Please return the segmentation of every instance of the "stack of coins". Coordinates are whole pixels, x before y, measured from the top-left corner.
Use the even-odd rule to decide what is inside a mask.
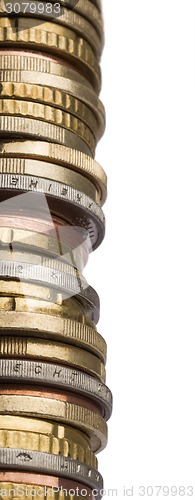
[[[20,1],[0,2],[0,261],[0,497],[19,499],[39,497],[61,499],[102,498],[103,480],[98,468],[96,454],[107,445],[107,422],[112,412],[112,394],[105,384],[106,343],[97,330],[99,315],[99,296],[82,275],[91,251],[99,246],[104,236],[105,220],[102,208],[107,194],[106,173],[94,159],[96,144],[105,131],[105,114],[103,105],[99,98],[101,83],[100,59],[104,43],[103,24],[100,0]]]

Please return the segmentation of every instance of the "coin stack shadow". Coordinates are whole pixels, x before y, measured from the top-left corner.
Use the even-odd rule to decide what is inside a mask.
[[[36,0],[32,3],[1,3],[0,12],[0,245],[1,252],[0,267],[0,493],[2,498],[23,499],[37,497],[74,500],[84,498],[93,499],[102,497],[103,480],[98,468],[96,454],[107,445],[107,423],[112,411],[112,394],[105,384],[106,343],[97,330],[99,315],[99,299],[97,293],[88,284],[82,274],[90,253],[100,245],[104,236],[105,219],[102,209],[107,193],[106,174],[94,158],[96,145],[105,130],[105,111],[99,97],[101,85],[100,59],[104,42],[102,13],[100,0],[61,0],[57,3]]]

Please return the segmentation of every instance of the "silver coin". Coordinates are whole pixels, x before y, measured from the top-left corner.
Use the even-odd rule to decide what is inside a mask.
[[[67,201],[75,204],[94,213],[100,220],[103,224],[105,221],[104,214],[100,206],[92,200],[87,195],[75,188],[66,184],[42,177],[39,177],[27,175],[22,175],[18,174],[16,175],[5,173],[1,173],[0,182],[0,188],[9,189],[14,189],[24,191],[31,191],[36,192],[43,193],[49,196],[53,196]]]
[[[59,182],[47,179],[25,175],[4,174],[2,173],[0,177],[0,190],[4,191],[5,197],[9,198],[10,190],[12,195],[13,191],[45,194],[51,212],[64,219],[72,225],[85,227],[88,232],[94,249],[99,246],[104,236],[105,230],[105,217],[101,207],[85,194],[78,190],[68,185],[63,184]],[[40,196],[40,210],[42,206],[42,200]],[[9,192],[6,194],[5,190]]]
[[[80,371],[58,365],[39,362],[18,360],[6,359],[0,359],[0,380],[7,383],[12,382],[18,383],[18,381],[22,380],[22,384],[26,383],[30,384],[33,383],[43,386],[54,386],[60,389],[67,390],[78,393],[92,400],[100,406],[103,418],[107,421],[110,417],[112,412],[112,394],[108,387],[94,378]]]
[[[103,480],[101,474],[95,469],[91,468],[83,463],[68,457],[47,453],[25,450],[26,449],[4,448],[0,448],[0,469],[19,470],[35,472],[50,475],[58,476],[77,481],[81,483],[86,484],[89,488],[97,490],[97,494],[96,498],[100,500],[102,496],[101,491],[103,488]]]
[[[73,296],[83,304],[86,313],[96,324],[99,319],[99,310],[100,308],[98,295],[92,287],[86,285],[86,281],[82,283],[80,279],[78,279],[71,275],[58,270],[53,270],[49,267],[16,261],[12,261],[0,260],[0,276],[7,279],[16,278],[22,281],[33,282],[53,287],[58,289],[62,296],[68,297]],[[82,288],[83,284],[85,288]]]

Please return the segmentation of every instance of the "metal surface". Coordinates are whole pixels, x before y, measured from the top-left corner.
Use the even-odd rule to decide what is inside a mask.
[[[53,474],[59,476],[65,477],[69,479],[73,479],[99,491],[98,499],[101,499],[100,491],[103,487],[102,475],[94,469],[88,467],[83,463],[70,458],[52,454],[39,452],[30,451],[23,449],[16,449],[0,448],[0,467],[3,469],[16,469],[20,466],[24,470],[31,471],[35,471],[39,473]]]
[[[84,141],[74,133],[59,126],[51,123],[35,119],[28,118],[24,116],[13,116],[4,114],[6,115],[0,115],[0,120],[1,140],[7,138],[11,138],[17,140],[17,138],[40,139],[63,145],[80,150],[84,153],[90,156],[91,155],[91,151],[86,142]]]
[[[21,500],[27,499],[32,500],[37,496],[46,500],[51,500],[51,496],[55,500],[59,499],[59,494],[61,500],[83,500],[84,497],[87,500],[95,500],[92,490],[87,486],[77,482],[55,477],[25,472],[21,473],[13,471],[0,472],[0,487],[3,492],[3,498],[6,500],[11,499],[15,500],[18,495]]]
[[[58,478],[47,476],[36,475],[31,472],[21,474],[17,472],[4,472],[0,474],[0,486],[3,493],[3,498],[6,500],[10,499],[13,500],[18,500],[18,495],[21,500],[33,500],[36,496],[43,500],[58,500],[60,497],[60,500],[83,500],[83,495],[86,500],[95,500],[92,490],[84,485],[68,480],[59,480]],[[45,481],[47,485],[49,477],[53,480],[48,483],[51,483],[51,487],[45,486]],[[37,477],[41,483],[37,482]],[[20,483],[13,482],[18,480]]]
[[[35,65],[36,70],[32,70],[31,60],[34,61],[34,58],[30,57],[30,61],[24,56],[17,56],[16,66],[20,68],[19,70],[2,70],[0,74],[0,82],[9,83],[21,83],[29,85],[37,85],[38,81],[40,86],[45,86],[47,80],[47,87],[49,86],[52,92],[55,89],[60,90],[71,95],[80,101],[85,105],[93,112],[98,124],[98,129],[99,137],[101,137],[105,128],[105,111],[102,103],[92,89],[86,86],[83,82],[72,80],[67,76],[57,72],[57,74],[48,74],[46,79],[46,71],[44,72],[41,65]],[[22,63],[24,59],[25,64]],[[40,62],[39,58],[37,61]],[[3,58],[4,61],[5,56]]]
[[[110,390],[104,384],[82,372],[62,366],[46,363],[30,361],[4,359],[0,359],[0,383],[10,384],[11,382],[20,383],[21,377],[24,384],[33,384],[43,386],[52,386],[58,389],[70,390],[87,397],[87,398],[92,400],[101,407],[102,415],[107,421],[110,418],[112,410],[112,396]]]
[[[57,182],[63,184],[63,190],[67,186],[73,189],[76,184],[79,192],[82,193],[88,197],[93,201],[99,205],[98,193],[94,184],[91,183],[87,178],[76,172],[61,166],[55,165],[55,166],[51,163],[46,162],[42,161],[37,161],[33,159],[9,158],[0,158],[0,173],[6,173],[10,174],[14,171],[16,176],[22,174],[39,178],[47,178],[53,182]]]
[[[100,58],[103,46],[103,42],[102,37],[100,37],[95,28],[88,20],[74,11],[62,6],[61,7],[59,16],[55,16],[55,23],[60,24],[66,27],[70,28],[86,40],[92,47],[98,57]],[[38,0],[33,0],[34,7],[34,12],[29,9],[27,13],[21,10],[21,15],[28,17],[37,17],[37,12],[39,15],[39,19],[44,19],[48,21],[53,21],[53,13],[45,11],[39,12],[39,3]],[[0,7],[0,17],[7,16],[7,11],[6,7],[3,3]]]
[[[15,81],[16,76],[20,76],[20,71],[23,70],[34,72],[40,72],[46,75],[55,75],[63,77],[82,84],[86,87],[92,89],[92,87],[88,81],[77,71],[74,68],[69,62],[60,59],[60,58],[50,54],[28,50],[17,50],[14,45],[10,50],[4,48],[0,50],[0,81],[4,81],[3,79],[10,82]]]
[[[11,248],[17,251],[40,253],[43,259],[57,260],[57,259],[75,266],[81,273],[87,262],[91,248],[87,239],[83,241],[83,237],[78,232],[79,227],[73,227],[71,232],[70,225],[63,221],[59,221],[63,224],[58,224],[58,217],[55,223],[55,216],[50,221],[44,220],[42,213],[38,218],[38,213],[34,212],[33,217],[21,210],[16,214],[9,213],[5,214],[0,214],[0,250]],[[67,234],[66,227],[69,226]]]
[[[21,84],[17,83],[2,82],[1,87],[0,114],[16,114],[32,118],[36,117],[63,127],[70,130],[78,135],[81,139],[85,141],[93,156],[95,150],[96,142],[99,137],[99,127],[96,118],[91,110],[82,102],[61,90],[54,91],[49,87],[38,85],[24,84],[21,91]],[[10,99],[14,100],[11,104]]]
[[[104,449],[107,443],[107,426],[105,420],[96,412],[75,404],[49,398],[44,398],[32,396],[18,395],[4,395],[0,395],[0,415],[9,415],[35,418],[39,418],[69,425],[75,427],[88,435],[90,439],[91,450],[96,453]]]
[[[33,303],[29,303],[26,297],[20,305],[20,299],[14,298],[9,298],[9,307],[4,302],[4,309],[0,311],[0,335],[1,349],[5,348],[12,355],[11,348],[7,342],[12,346],[13,352],[19,350],[20,342],[20,338],[13,337],[11,343],[9,335],[20,335],[24,340],[25,336],[32,337],[39,337],[43,339],[53,340],[68,343],[80,347],[96,355],[105,363],[106,361],[106,343],[99,333],[94,328],[69,318],[63,318],[55,316],[55,308],[51,315],[48,315],[49,307],[52,308],[50,302],[44,310],[44,304],[41,303],[39,313],[36,313],[33,307]],[[71,318],[75,315],[74,309],[70,314]],[[44,311],[41,314],[41,305]],[[4,336],[6,332],[7,337]]]
[[[56,319],[49,318],[45,327],[41,315],[37,318],[39,322],[40,331],[47,332],[48,337],[52,338],[52,334],[56,339],[75,336],[74,341],[76,342],[77,335],[76,331],[78,331],[78,338],[82,337],[83,341],[89,342],[89,348],[91,343],[97,344],[99,351],[106,352],[105,342],[100,335],[96,335],[96,329],[94,325],[94,321],[91,319],[94,315],[89,303],[87,304],[79,295],[66,298],[55,289],[29,283],[9,280],[9,281],[0,280],[0,297],[10,297],[10,307],[7,306],[4,300],[4,307],[7,312],[6,316],[8,321],[7,326],[10,324],[14,325],[14,321],[17,319],[21,329],[24,329],[26,325],[25,321],[29,320],[29,328],[35,329],[35,337],[38,329],[34,328],[34,324],[35,316],[28,315],[28,312],[32,312],[32,304],[27,300],[30,298],[44,301],[44,303],[35,303],[36,307],[34,311],[38,310],[38,314],[44,313],[52,316],[56,316]],[[16,298],[19,297],[26,299],[21,302]],[[63,323],[58,321],[59,317],[64,319]],[[14,316],[14,311],[22,313]],[[22,316],[24,321],[24,324],[22,328]],[[12,328],[17,329],[17,324]],[[86,326],[91,328],[85,330]],[[26,312],[23,317],[22,312]],[[30,319],[32,317],[32,324]],[[82,331],[82,325],[84,328]]]
[[[16,279],[21,281],[34,282],[41,285],[49,285],[57,290],[61,294],[64,299],[75,295],[82,304],[87,315],[97,324],[99,317],[99,298],[95,291],[90,286],[86,286],[84,281],[82,285],[81,279],[57,270],[53,270],[46,266],[34,265],[24,262],[10,261],[0,261],[0,277],[8,279]]]
[[[90,198],[80,191],[66,184],[39,177],[23,175],[1,174],[0,179],[0,190],[2,199],[6,199],[14,195],[14,191],[17,194],[27,192],[45,194],[51,212],[72,225],[85,227],[88,231],[90,235],[92,245],[95,249],[100,244],[104,236],[105,230],[105,217],[101,207]],[[39,202],[39,210],[41,211],[42,207],[42,203],[45,203],[45,199],[40,197],[37,203]],[[66,206],[68,210],[66,213]]]
[[[37,119],[44,122],[54,124],[62,128],[62,130],[67,130],[77,135],[80,139],[86,143],[93,157],[94,154],[96,144],[94,135],[89,128],[85,123],[76,117],[67,112],[48,105],[45,103],[43,104],[38,101],[34,102],[22,100],[10,99],[5,99],[1,98],[0,101],[0,116],[5,115],[16,116],[20,116],[32,119]]]
[[[22,432],[32,432],[39,435],[39,437],[44,436],[48,436],[61,440],[70,441],[75,443],[79,446],[86,450],[90,451],[90,440],[88,436],[74,427],[70,427],[69,425],[56,424],[55,422],[51,422],[43,419],[30,418],[17,416],[1,415],[1,426],[2,430],[10,430]]]
[[[51,107],[53,107],[59,111],[53,112],[52,122],[54,118],[56,124],[61,118],[61,124],[63,119],[66,120],[65,127],[66,128],[70,127],[69,123],[72,119],[72,126],[74,131],[76,131],[76,120],[74,120],[73,116],[78,119],[78,136],[81,132],[80,130],[82,126],[84,130],[83,133],[87,137],[89,134],[87,130],[80,122],[81,121],[89,128],[95,137],[99,138],[97,121],[93,113],[84,103],[73,96],[61,90],[52,89],[50,87],[38,85],[24,84],[22,87],[20,83],[14,82],[3,82],[2,80],[0,98],[4,100],[7,99],[24,100],[31,101],[31,110],[34,102],[43,104]],[[49,111],[46,107],[46,119],[49,115]],[[94,148],[94,138],[91,139],[93,150]],[[3,73],[0,78],[3,80]],[[35,110],[38,110],[37,105]],[[19,106],[17,105],[17,111]],[[62,110],[61,114],[59,110]],[[50,110],[50,116],[52,113]],[[9,107],[10,101],[8,105]]]
[[[52,359],[52,363],[58,363],[72,366],[85,372],[97,377],[100,381],[105,382],[105,367],[101,360],[93,354],[81,348],[58,342],[59,343],[40,338],[35,339],[26,337],[20,344],[20,349],[18,354],[16,350],[16,342],[10,342],[10,348],[8,338],[8,351],[5,350],[3,342],[0,343],[1,349],[0,357],[4,357],[12,354],[16,357],[30,359],[50,361]],[[58,378],[58,371],[53,370]],[[43,320],[45,320],[44,314],[42,316]],[[15,348],[15,353],[11,351]],[[42,335],[40,331],[38,335]],[[26,331],[28,328],[26,325]]]
[[[56,144],[52,144],[41,141],[27,141],[23,142],[19,141],[15,142],[7,142],[0,141],[0,158],[21,158],[21,168],[24,169],[22,159],[30,159],[39,160],[45,163],[44,167],[47,173],[48,163],[51,163],[53,167],[53,171],[52,175],[57,175],[59,167],[65,167],[72,172],[70,173],[77,172],[85,178],[89,179],[90,182],[93,183],[96,188],[98,198],[103,206],[106,199],[107,189],[107,178],[105,173],[101,166],[94,160],[90,157],[76,150]],[[1,173],[5,172],[6,164],[1,162]],[[25,162],[24,165],[30,167],[29,163]],[[43,171],[38,174],[43,176]],[[54,179],[59,181],[61,179]]]
[[[73,265],[74,263],[69,262],[62,259],[57,258],[47,257],[44,255],[30,251],[25,251],[25,248],[18,250],[12,246],[11,250],[8,246],[3,245],[2,249],[0,246],[0,256],[2,260],[7,261],[25,263],[37,266],[45,267],[52,270],[52,272],[58,271],[68,275],[72,275],[80,284],[80,288],[84,288],[88,286],[87,282],[82,274],[78,271],[77,267]]]
[[[103,37],[103,22],[102,17],[100,13],[94,4],[96,2],[92,2],[89,0],[79,0],[76,4],[74,8],[74,10],[90,21],[96,28],[101,37]],[[61,1],[59,2],[63,4],[63,0]]]
[[[105,384],[107,347],[105,342],[96,329],[100,311],[99,297],[83,276],[83,271],[91,252],[101,244],[105,231],[105,219],[102,207],[107,197],[107,180],[105,172],[94,159],[96,146],[105,129],[105,109],[99,97],[101,86],[100,59],[104,43],[104,36],[101,0],[58,0],[58,11],[54,10],[54,0],[40,4],[37,0],[32,4],[16,3],[11,0],[10,4],[1,1],[0,10],[0,495],[7,500],[34,500],[35,495],[47,500],[52,496],[54,500],[101,499],[103,482],[98,470],[98,462],[95,454],[104,449],[107,443],[107,422],[112,412],[112,394]]]
[[[78,35],[72,30],[58,24],[49,22],[45,22],[40,25],[38,19],[36,26],[35,19],[24,17],[23,18],[17,17],[0,17],[0,48],[10,46],[14,43],[15,47],[28,48],[41,51],[45,50],[66,59],[79,68],[83,74],[94,87],[96,92],[100,91],[101,80],[100,69],[94,53],[88,42]],[[31,30],[33,27],[33,33]]]
[[[64,438],[58,438],[51,435],[48,436],[43,434],[39,434],[34,432],[19,430],[13,430],[1,428],[0,431],[0,448],[12,448],[14,443],[15,447],[28,450],[37,451],[45,453],[59,454],[59,455],[81,461],[94,468],[97,468],[97,460],[94,454],[90,451],[89,446],[87,442],[83,444],[83,446],[72,441]],[[80,433],[82,438],[83,434]]]
[[[31,397],[38,397],[44,400],[49,398],[56,402],[61,401],[59,402],[64,402],[70,404],[79,406],[96,413],[101,414],[99,406],[97,405],[86,397],[83,397],[75,392],[66,392],[62,390],[56,389],[49,387],[43,387],[43,388],[31,386],[25,386],[18,384],[3,384],[0,390],[0,394],[8,396],[13,395],[18,397],[20,396],[24,396],[28,398]]]

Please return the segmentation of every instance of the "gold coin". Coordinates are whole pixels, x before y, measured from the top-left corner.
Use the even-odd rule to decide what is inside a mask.
[[[0,249],[11,244],[14,249],[20,249],[35,252],[39,251],[44,258],[50,257],[54,259],[59,259],[72,265],[75,264],[75,266],[78,270],[82,271],[87,262],[89,253],[89,249],[86,242],[77,245],[76,248],[70,248],[72,247],[64,242],[67,233],[69,237],[69,233],[64,232],[64,227],[59,228],[55,237],[55,228],[51,229],[47,228],[48,232],[43,233],[44,225],[41,232],[41,226],[38,231],[38,223],[36,220],[37,228],[37,232],[28,229],[29,228],[28,220],[23,222],[26,225],[27,229],[20,229],[22,222],[19,219],[18,222],[19,227],[13,228],[11,224],[13,219],[7,215],[5,220],[5,216],[3,222],[0,217]],[[5,227],[4,223],[9,224],[9,227]],[[33,228],[36,229],[36,224]]]
[[[48,76],[49,75],[54,75],[69,79],[76,82],[81,84],[91,89],[91,85],[86,78],[85,78],[75,69],[69,63],[64,60],[54,56],[44,53],[39,52],[39,53],[28,50],[29,51],[16,50],[13,46],[13,50],[5,49],[0,50],[0,81],[2,81],[2,72],[5,77],[5,81],[16,81],[12,79],[22,70],[43,73]]]
[[[97,468],[97,460],[94,454],[90,451],[88,442],[84,439],[84,435],[82,433],[83,438],[84,446],[79,445],[73,441],[68,440],[64,438],[60,439],[52,435],[48,435],[24,431],[23,429],[19,430],[12,430],[4,429],[1,421],[0,438],[0,448],[13,448],[13,443],[15,448],[60,455],[65,457],[69,457],[75,460],[78,460],[89,465],[91,467]],[[74,436],[74,431],[72,433]]]
[[[11,136],[12,140],[20,139],[26,137],[33,139],[39,139],[46,140],[73,148],[78,150],[90,156],[92,155],[91,151],[86,142],[73,132],[62,127],[42,120],[32,119],[22,116],[0,115],[0,122],[1,140],[5,136],[6,138]]]
[[[43,71],[41,72],[25,69],[26,65],[24,64],[22,67],[22,60],[20,60],[21,64],[21,68],[18,70],[10,70],[8,71],[4,69],[0,74],[0,82],[13,82],[32,85],[37,85],[45,87],[47,81],[47,87],[63,91],[68,94],[71,95],[86,105],[93,113],[98,123],[98,137],[102,137],[105,129],[105,111],[104,107],[102,103],[96,94],[92,89],[88,88],[83,84],[65,77],[53,74],[48,74],[47,77]]]
[[[0,99],[13,99],[26,100],[43,104],[51,106],[61,110],[74,116],[86,124],[90,129],[94,136],[98,138],[98,124],[96,119],[92,111],[85,104],[74,97],[66,93],[61,90],[56,89],[46,86],[26,84],[24,83],[2,82],[1,87]],[[4,75],[1,75],[2,80]]]
[[[6,330],[9,331],[9,335],[21,335],[45,338],[74,345],[86,350],[98,357],[104,364],[106,361],[106,343],[103,338],[90,323],[78,307],[75,300],[73,304],[73,299],[67,299],[63,306],[44,301],[29,298],[15,297],[11,297],[7,300],[1,296],[2,307],[0,311],[0,319],[5,322],[0,327],[0,336],[2,336]],[[4,336],[2,342],[5,344]],[[44,322],[44,314],[45,316],[45,325]],[[35,325],[39,325],[37,329]]]
[[[70,170],[58,165],[56,165],[42,161],[32,160],[34,159],[10,158],[0,158],[0,174],[5,173],[17,175],[18,174],[29,175],[34,177],[51,179],[53,181],[59,182],[59,183],[67,185],[73,188],[77,188],[81,192],[87,195],[94,201],[100,205],[99,197],[95,185],[91,183],[88,179],[80,174]]]
[[[49,305],[51,302],[51,308],[53,303],[65,307],[65,303],[71,308],[69,301],[72,300],[81,307],[84,315],[85,308],[82,303],[78,300],[78,296],[70,298],[64,299],[61,294],[54,289],[43,286],[26,283],[19,282],[15,281],[3,281],[1,278],[0,283],[0,295],[6,296],[27,297],[35,298],[40,300],[49,301]],[[84,324],[84,318],[80,321]]]
[[[6,430],[19,431],[32,432],[41,435],[49,436],[49,437],[53,436],[59,440],[74,441],[77,445],[82,447],[86,450],[90,450],[90,440],[88,436],[84,433],[75,428],[67,425],[57,424],[57,423],[41,419],[20,417],[19,416],[1,415],[1,428]]]
[[[0,141],[0,157],[12,157],[29,158],[44,161],[46,168],[47,162],[69,168],[71,172],[74,170],[83,176],[87,177],[95,186],[99,196],[100,204],[102,206],[106,200],[107,188],[107,178],[105,173],[101,166],[94,160],[91,157],[84,154],[79,151],[61,145],[40,141],[21,141],[7,142]],[[53,172],[60,167],[57,166],[53,167]]]
[[[94,330],[94,326],[92,326],[92,322],[88,321],[86,316],[84,316],[84,312],[81,304],[73,298],[69,298],[63,301],[64,302],[55,303],[44,300],[32,298],[27,296],[25,297],[14,297],[10,295],[1,296],[0,305],[0,311],[12,311],[16,310],[19,312],[26,312],[31,313],[44,314],[71,320],[72,321],[78,321],[78,323],[84,324],[90,326]],[[78,344],[78,342],[71,342],[67,339],[67,341],[65,342]],[[59,339],[63,342],[64,338]],[[53,338],[50,334],[51,340]]]
[[[54,107],[43,104],[36,102],[18,100],[6,99],[0,99],[0,115],[13,116],[21,116],[26,118],[35,119],[50,123],[55,125],[66,129],[77,135],[86,143],[90,150],[93,156],[95,149],[96,143],[95,138],[93,134],[86,124],[75,116]]]
[[[86,335],[86,344],[89,343],[89,351],[91,342],[100,345],[102,345],[102,339],[100,335],[97,342],[93,341],[93,331],[96,331],[94,323],[88,316],[82,303],[78,299],[78,297],[73,297],[65,299],[54,289],[23,282],[11,281],[3,281],[1,278],[0,283],[0,294],[2,302],[2,311],[7,307],[9,311],[14,311],[16,306],[16,298],[19,297],[24,298],[23,305],[19,302],[17,302],[17,308],[23,308],[21,312],[27,312],[31,311],[31,306],[29,301],[28,303],[29,298],[36,299],[38,300],[39,305],[33,305],[37,308],[37,312],[41,314],[43,312],[53,316],[58,316],[71,321],[71,324],[64,324],[64,333],[52,332],[46,334],[52,339],[58,339],[62,341],[67,337],[66,342],[76,344],[76,340],[73,342],[67,339],[70,337],[70,339],[78,336],[78,330],[84,330],[81,335],[85,337]],[[103,347],[98,347],[97,351],[103,349],[103,353],[105,350],[105,342],[103,342]],[[13,300],[7,301],[2,299],[2,297],[8,297]],[[15,319],[10,317],[9,320],[14,322],[16,318]],[[33,331],[33,336],[37,336],[36,331]],[[89,326],[89,331],[84,329]],[[45,337],[44,332],[42,332],[42,337]],[[43,300],[43,304],[39,302]],[[100,354],[100,360],[102,357]],[[94,335],[96,338],[96,333]]]
[[[78,1],[74,7],[74,10],[79,13],[93,24],[97,30],[100,36],[103,37],[103,22],[102,15],[94,4],[94,1],[93,3],[89,0],[78,0]],[[63,0],[60,0],[60,2],[63,6]]]
[[[92,2],[91,3],[97,7],[100,12],[102,11],[102,5],[101,0],[88,0]]]
[[[90,439],[91,450],[96,453],[104,449],[107,443],[107,425],[104,419],[97,413],[82,406],[67,402],[53,399],[30,396],[0,395],[0,415],[12,415],[24,417],[39,418],[49,420],[60,423],[61,422],[75,427],[88,435]]]
[[[74,367],[91,375],[96,377],[104,383],[106,378],[105,371],[105,366],[99,358],[87,350],[71,345],[49,340],[45,340],[41,338],[22,337],[21,341],[20,338],[11,337],[11,326],[9,320],[10,315],[6,316],[5,311],[0,311],[0,320],[4,314],[5,328],[3,323],[2,325],[4,333],[8,328],[9,330],[10,337],[2,338],[0,333],[0,357],[11,356],[30,359],[50,361],[68,366]],[[21,313],[15,314],[17,322],[17,316],[20,316],[18,320],[19,324],[17,334],[23,332],[24,336],[28,330],[32,330],[32,323],[35,329],[35,319],[39,319],[37,314],[28,314],[29,322],[29,329],[27,325],[27,319],[25,322],[25,313],[23,313],[24,323],[23,329],[20,326]],[[49,316],[39,315],[41,323],[45,323],[47,326],[47,319],[52,322],[54,318]],[[39,335],[41,336],[41,325],[37,323],[39,331]],[[30,321],[30,316],[33,316],[33,322]],[[50,328],[50,324],[48,324],[48,329]]]
[[[90,45],[93,49],[95,53],[98,58],[100,57],[102,52],[103,46],[102,40],[95,28],[89,21],[82,16],[77,13],[73,10],[60,6],[59,15],[55,15],[54,9],[51,9],[50,13],[45,10],[47,9],[40,9],[40,2],[37,0],[33,0],[33,4],[34,12],[29,9],[25,11],[21,8],[20,13],[21,16],[32,17],[37,17],[44,20],[51,22],[54,20],[56,24],[60,24],[76,32],[80,36],[84,38]],[[1,17],[7,16],[7,9],[5,5],[1,3],[0,8],[0,13]],[[44,7],[45,2],[43,2]]]
[[[38,25],[36,25],[36,19],[26,18],[2,17],[0,20],[0,47],[6,47],[14,43],[15,47],[25,47],[37,50],[46,50],[74,63],[93,86],[95,91],[99,93],[101,85],[101,78],[100,69],[94,52],[90,45],[83,38],[79,36],[72,30],[58,24],[49,22],[45,22],[40,26],[40,21],[37,19]]]

